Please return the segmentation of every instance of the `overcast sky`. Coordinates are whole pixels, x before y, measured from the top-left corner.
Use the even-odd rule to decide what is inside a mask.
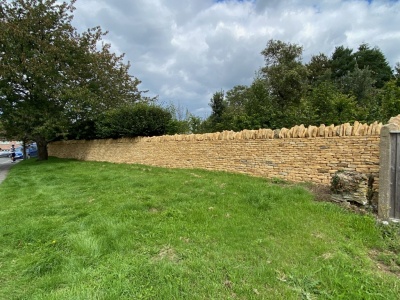
[[[152,96],[158,95],[161,103],[171,103],[200,117],[206,117],[210,114],[209,100],[216,91],[226,91],[239,84],[248,85],[252,82],[255,72],[265,64],[260,53],[271,38],[304,46],[303,61],[307,63],[312,55],[322,53],[330,56],[336,46],[343,45],[356,50],[361,43],[367,43],[372,47],[380,47],[393,69],[396,62],[400,62],[400,2],[389,0],[302,0],[256,0],[248,1],[231,0],[227,1],[207,0],[77,0],[73,24],[80,32],[98,25],[105,31],[110,31],[104,40],[112,45],[112,51],[118,54],[125,53],[126,57],[131,63],[130,73],[142,81],[140,90],[149,90],[147,95]]]

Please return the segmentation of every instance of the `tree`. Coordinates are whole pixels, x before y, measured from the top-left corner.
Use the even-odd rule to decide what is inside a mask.
[[[276,98],[272,96],[269,92],[269,87],[267,83],[262,78],[258,73],[252,83],[248,89],[247,94],[247,101],[245,106],[245,110],[251,121],[252,127],[251,129],[268,128],[276,128],[281,127],[282,123],[281,114],[282,110],[280,110]]]
[[[336,47],[334,53],[332,54],[331,61],[331,71],[332,79],[337,79],[342,77],[353,71],[356,63],[355,58],[354,60],[353,50],[343,46],[338,46],[340,47]]]
[[[6,133],[3,125],[0,121],[0,139],[4,139],[6,135]]]
[[[232,114],[238,115],[244,113],[246,104],[248,101],[247,97],[248,93],[248,87],[244,85],[237,85],[232,88],[232,89],[227,91],[226,94],[226,102],[227,106]]]
[[[301,63],[302,47],[295,44],[285,43],[281,41],[270,40],[265,48],[261,53],[264,57],[266,66],[261,69],[273,96],[277,98],[277,102],[282,110],[294,103],[298,104],[305,93],[307,89],[307,68]]]
[[[395,66],[395,75],[394,73],[395,78],[398,78],[396,79],[400,78],[400,62],[397,62]]]
[[[306,66],[308,70],[308,78],[310,83],[312,84],[316,84],[319,82],[323,80],[329,80],[327,79],[331,77],[331,61],[325,54],[321,53],[320,54],[312,56],[310,61]]]
[[[222,123],[223,119],[223,115],[225,111],[226,107],[226,104],[224,98],[224,93],[225,92],[221,91],[219,92],[215,92],[210,100],[209,104],[212,110],[211,117],[210,115],[211,129],[213,131],[217,131],[225,129],[223,124]]]
[[[167,134],[179,134],[200,133],[204,132],[203,120],[199,117],[195,116],[187,110],[184,112],[183,108],[179,104],[176,106],[171,103],[167,106],[167,110],[172,114],[172,118],[168,125],[168,129]]]
[[[393,76],[391,68],[384,55],[379,48],[375,47],[371,49],[367,44],[361,44],[358,49],[358,50],[354,55],[357,65],[360,69],[364,69],[368,68],[371,72],[371,76],[374,80],[374,86],[378,88],[382,88],[386,82],[388,82]]]
[[[226,92],[225,96],[219,92],[214,94],[211,104],[213,104],[213,114],[209,117],[210,123],[214,122],[213,130],[229,130],[240,131],[244,129],[248,129],[271,128],[275,123],[277,114],[275,113],[277,106],[274,98],[270,95],[268,86],[260,73],[257,72],[253,82],[250,86],[240,85],[235,86]]]
[[[225,99],[226,107],[224,113],[223,120],[224,118],[225,129],[230,130],[239,131],[245,129],[250,129],[252,126],[250,118],[248,114],[247,110],[249,99],[249,87],[242,85],[238,85],[227,91]]]
[[[342,93],[355,98],[357,105],[357,110],[356,117],[359,121],[366,122],[372,122],[379,119],[380,115],[379,108],[379,102],[377,98],[378,90],[375,86],[375,79],[372,71],[367,66],[362,69],[359,68],[357,62],[354,69],[354,70],[346,75],[336,80],[336,83]]]
[[[0,0],[0,117],[8,135],[28,138],[37,141],[40,160],[47,159],[47,143],[60,136],[65,136],[72,126],[92,120],[100,113],[109,109],[134,103],[143,98],[137,87],[140,81],[128,74],[130,64],[123,64],[123,55],[117,56],[110,51],[110,45],[100,43],[105,33],[98,27],[92,28],[81,34],[71,25],[75,1],[61,3],[55,0]]]
[[[364,69],[360,69],[357,64],[356,65],[353,71],[344,76],[339,80],[342,90],[346,94],[351,94],[355,96],[357,101],[359,105],[365,106],[365,100],[373,94],[375,81],[373,77],[372,72],[367,65]]]
[[[315,125],[320,124],[342,124],[342,123],[354,121],[354,118],[356,110],[356,104],[355,97],[341,93],[334,83],[329,81],[323,81],[313,89],[308,97],[311,105],[311,109],[313,113],[312,121]]]
[[[190,131],[191,133],[196,134],[204,133],[206,132],[204,127],[204,120],[197,116],[190,114],[188,117],[187,122],[188,120]]]

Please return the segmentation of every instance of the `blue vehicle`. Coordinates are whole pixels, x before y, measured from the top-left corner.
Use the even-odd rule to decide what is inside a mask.
[[[29,145],[29,147],[27,147],[26,151],[28,158],[35,157],[36,157],[38,156],[38,152],[36,144],[31,144],[33,145]],[[22,147],[17,147],[15,150],[15,159],[22,159],[24,158],[23,151],[23,147],[21,146]]]
[[[15,149],[15,159],[23,159],[23,147],[18,147],[16,148]]]
[[[27,150],[29,157],[37,157],[38,155],[38,151],[36,143],[29,145],[29,146]]]

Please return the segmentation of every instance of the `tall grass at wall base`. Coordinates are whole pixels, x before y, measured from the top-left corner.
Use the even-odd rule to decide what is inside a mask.
[[[373,216],[354,214],[330,203],[314,201],[314,196],[301,186],[277,184],[263,179],[234,174],[196,170],[165,169],[146,166],[74,161],[51,158],[48,162],[24,161],[14,166],[0,188],[0,299],[341,299],[398,299],[400,288],[397,270],[399,263],[398,235],[395,228],[379,226]]]

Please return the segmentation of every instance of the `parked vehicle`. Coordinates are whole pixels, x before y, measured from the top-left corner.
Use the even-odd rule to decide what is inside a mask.
[[[29,158],[33,157],[37,157],[38,156],[38,152],[36,144],[33,144],[26,148],[26,153],[28,157]],[[21,146],[22,147],[17,147],[15,150],[15,159],[23,159],[24,157],[23,151],[23,147]],[[9,157],[11,156],[9,153]]]
[[[0,150],[0,157],[9,157],[10,156],[10,152],[6,150],[2,150],[1,152]]]
[[[27,154],[31,157],[37,157],[38,155],[38,150],[35,142],[34,144],[32,144],[29,146],[27,150],[28,152]]]
[[[15,159],[23,159],[23,147],[18,147],[16,148],[15,149]]]

